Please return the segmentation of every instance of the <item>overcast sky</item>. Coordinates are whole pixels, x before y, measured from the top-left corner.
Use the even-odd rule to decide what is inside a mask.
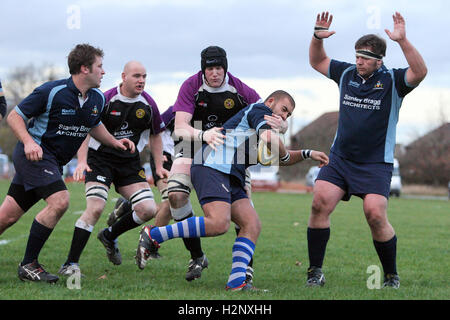
[[[308,49],[317,12],[329,10],[334,16],[331,28],[337,33],[325,42],[325,48],[329,57],[354,63],[354,43],[362,34],[375,33],[387,39],[388,45],[385,63],[388,68],[408,66],[398,45],[389,40],[383,29],[393,29],[392,14],[397,10],[405,17],[407,36],[423,56],[428,66],[428,75],[421,85],[405,98],[400,116],[397,142],[406,143],[440,124],[443,118],[450,122],[450,38],[446,33],[450,24],[448,20],[449,2],[442,0],[414,1],[377,1],[283,0],[271,1],[257,0],[223,1],[205,0],[131,0],[125,1],[103,0],[55,1],[44,0],[36,1],[26,0],[20,1],[2,0],[0,6],[0,78],[4,85],[12,68],[33,63],[38,66],[48,62],[60,68],[63,76],[68,75],[66,59],[69,51],[78,43],[88,42],[105,50],[104,67],[106,72],[102,84],[102,90],[118,84],[123,66],[128,60],[140,60],[146,67],[149,75],[146,89],[155,99],[162,112],[175,101],[180,86],[185,79],[200,69],[200,51],[210,45],[219,45],[227,51],[230,72],[255,89],[264,97],[277,89],[283,89],[291,93],[297,102],[295,128],[313,120],[324,112],[338,110],[338,90],[335,84],[313,70],[308,63]]]

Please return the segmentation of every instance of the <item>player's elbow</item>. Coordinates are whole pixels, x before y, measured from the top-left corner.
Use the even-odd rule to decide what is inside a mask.
[[[426,76],[428,72],[428,70],[426,66],[424,65],[421,69],[418,76],[420,79],[421,82]]]
[[[411,72],[409,77],[410,79],[407,79],[409,84],[415,86],[419,85],[420,82],[423,81],[426,76],[428,72],[428,70],[425,64],[424,64],[417,66],[413,69],[411,66],[409,71]],[[408,74],[407,77],[408,78]]]
[[[414,73],[410,81],[408,81],[409,84],[413,86],[417,86],[423,81],[427,74],[427,68],[425,67],[424,69]]]

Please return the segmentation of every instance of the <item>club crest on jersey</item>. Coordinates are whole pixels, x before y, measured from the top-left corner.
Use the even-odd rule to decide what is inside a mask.
[[[91,115],[94,116],[96,116],[99,112],[97,106],[95,105],[92,110],[92,111]]]
[[[233,99],[229,98],[224,101],[224,105],[226,109],[232,109],[235,105],[235,103]]]
[[[374,89],[376,90],[380,90],[384,89],[383,86],[383,84],[379,81],[375,84]]]
[[[140,170],[138,174],[141,178],[146,179],[145,171],[144,170]]]
[[[138,109],[136,112],[136,117],[140,119],[144,117],[145,115],[145,111],[142,109]]]

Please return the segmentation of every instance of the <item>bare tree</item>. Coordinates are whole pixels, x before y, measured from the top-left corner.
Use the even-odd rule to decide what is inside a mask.
[[[37,68],[33,63],[23,66],[18,66],[11,69],[6,78],[2,79],[2,86],[3,86],[8,106],[8,112],[24,99],[27,96],[38,86],[47,81],[55,80],[63,76],[61,69],[49,63],[44,64]],[[5,120],[0,123],[0,146],[3,153],[7,154],[11,157],[14,147],[17,141],[16,137],[10,130]]]

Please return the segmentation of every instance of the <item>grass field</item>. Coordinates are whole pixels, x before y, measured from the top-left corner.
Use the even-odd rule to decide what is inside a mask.
[[[231,267],[231,249],[235,236],[233,228],[226,234],[217,238],[204,238],[202,244],[210,262],[210,267],[204,271],[201,279],[188,283],[184,279],[189,257],[180,239],[165,242],[159,250],[164,259],[150,261],[145,270],[139,270],[134,262],[134,253],[137,246],[139,228],[121,236],[119,241],[123,259],[122,265],[114,266],[107,260],[104,248],[96,238],[97,231],[106,226],[107,213],[111,212],[117,194],[110,191],[110,200],[103,216],[96,226],[80,261],[83,276],[80,290],[68,289],[64,277],[55,285],[21,282],[17,276],[17,266],[23,257],[30,226],[35,215],[44,203],[39,203],[17,223],[0,236],[0,300],[31,300],[36,299],[55,300],[112,300],[116,299],[149,300],[366,300],[448,300],[450,296],[450,261],[449,256],[450,201],[392,198],[389,203],[389,217],[398,235],[398,268],[401,279],[401,289],[369,290],[366,284],[368,277],[367,268],[372,265],[380,266],[362,210],[362,201],[357,197],[346,203],[340,203],[332,216],[331,236],[327,249],[324,266],[327,283],[323,288],[305,288],[307,263],[306,228],[312,196],[308,194],[253,193],[253,201],[263,223],[263,230],[255,252],[255,283],[257,287],[270,289],[269,293],[243,292],[225,292],[224,287]],[[40,255],[40,261],[49,272],[56,273],[67,256],[75,222],[85,208],[84,185],[70,183],[71,202],[69,208],[53,232]],[[9,181],[0,181],[0,193],[6,195]],[[193,204],[198,215],[203,214],[194,195]],[[159,193],[154,193],[159,202]]]

